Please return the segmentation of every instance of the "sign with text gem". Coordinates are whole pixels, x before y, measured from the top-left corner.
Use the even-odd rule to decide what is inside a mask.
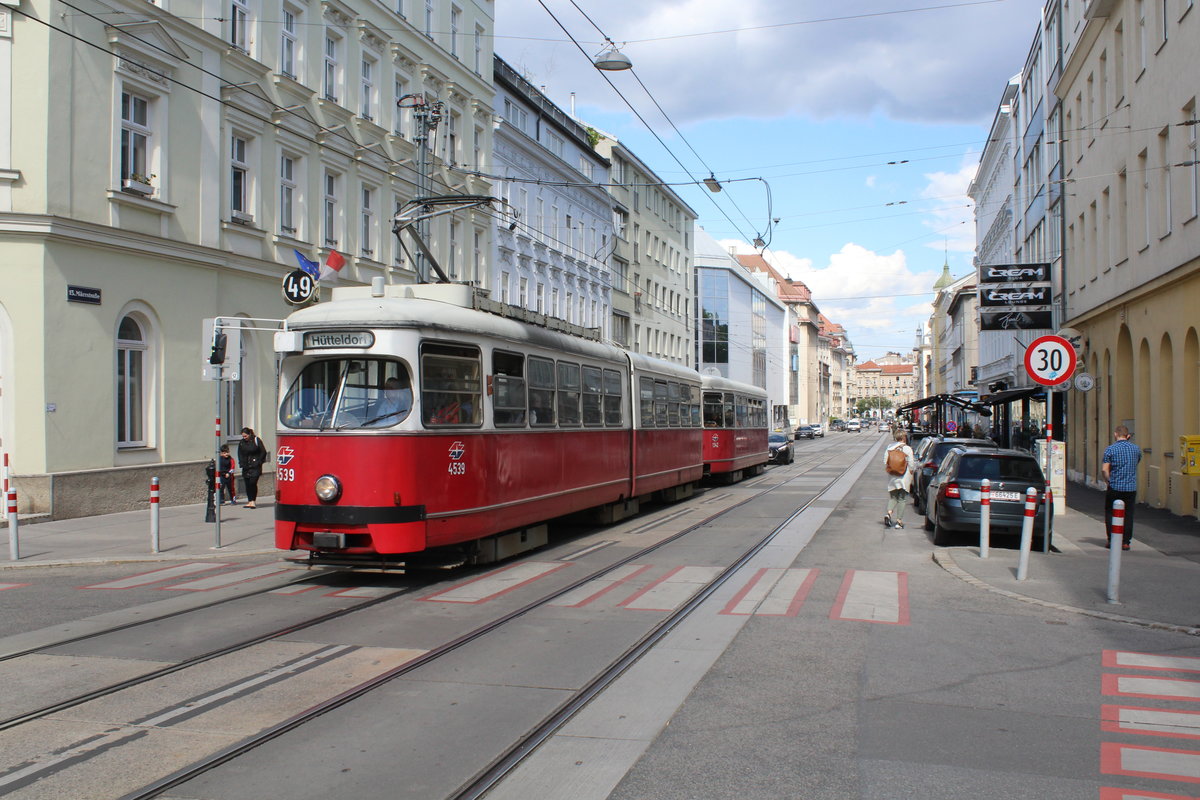
[[[1026,370],[1033,381],[1045,386],[1055,386],[1067,382],[1075,370],[1077,363],[1075,350],[1071,343],[1061,337],[1052,335],[1040,337],[1033,341],[1027,348],[1024,359]]]
[[[1049,283],[1039,285],[1001,286],[984,286],[979,288],[980,306],[987,308],[995,308],[1032,307],[1049,306],[1052,301],[1052,289]]]
[[[984,284],[1029,283],[1048,283],[1051,279],[1050,263],[1036,263],[1034,264],[1015,264],[979,266],[979,283]]]

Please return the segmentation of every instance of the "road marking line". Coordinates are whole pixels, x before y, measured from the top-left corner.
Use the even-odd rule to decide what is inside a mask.
[[[1107,668],[1122,668],[1192,672],[1200,672],[1200,657],[1166,656],[1154,654],[1127,651],[1103,650],[1103,666]]]
[[[291,567],[281,567],[276,564],[267,564],[241,569],[214,576],[158,588],[160,590],[197,591],[208,591],[258,579],[285,572],[291,571]]]
[[[849,570],[846,574],[833,609],[830,614],[830,619],[846,621],[861,621],[885,624],[908,625],[910,621],[908,604],[907,573],[901,572],[857,570]]]
[[[563,595],[556,599],[551,605],[576,608],[585,606],[645,571],[651,569],[651,565],[643,565],[629,564],[615,569],[604,576],[590,581],[574,590]]]
[[[1200,800],[1196,797],[1128,789],[1109,787],[1101,787],[1099,800]]]
[[[32,584],[26,583],[0,583],[0,591],[27,586]]]
[[[1180,711],[1113,705],[1102,705],[1101,724],[1102,730],[1117,733],[1126,733],[1161,736],[1200,740],[1200,711]]]
[[[420,601],[477,604],[485,602],[512,591],[569,565],[565,563],[528,562],[505,567],[457,586],[420,598]]]
[[[281,587],[269,591],[268,594],[285,595],[297,595],[303,593],[312,591],[323,587],[312,584],[295,584]]]
[[[680,606],[723,571],[721,567],[681,566],[669,572],[662,578],[639,591],[618,605],[635,610],[671,611]]]
[[[776,568],[761,568],[719,614],[730,615],[795,616],[805,601],[818,573],[817,569],[799,568],[794,569]]]
[[[1102,677],[1102,693],[1109,696],[1122,696],[1200,701],[1200,681],[1182,679],[1124,675],[1105,673]]]
[[[589,554],[617,543],[615,540],[604,540],[575,552],[564,556],[559,559],[561,561],[569,561],[577,559]]]
[[[148,585],[157,582],[176,579],[183,576],[233,565],[226,563],[205,562],[182,564],[151,571],[108,582],[80,587],[82,589],[125,589]]]
[[[364,586],[348,588],[325,594],[324,596],[331,597],[341,597],[365,599],[372,599],[386,595],[397,590],[393,587],[378,586],[378,587]]]
[[[1109,742],[1102,742],[1101,771],[1105,774],[1115,774],[1196,783],[1200,783],[1200,752],[1136,746]]]

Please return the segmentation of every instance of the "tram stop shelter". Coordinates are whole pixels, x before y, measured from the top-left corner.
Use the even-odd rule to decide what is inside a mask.
[[[988,405],[953,394],[936,394],[908,403],[897,408],[898,418],[911,420],[906,427],[913,428],[911,421],[914,416],[913,412],[920,412],[921,428],[930,433],[967,436],[976,434],[987,435],[991,426],[982,425],[978,418],[988,418],[992,416],[992,410]]]

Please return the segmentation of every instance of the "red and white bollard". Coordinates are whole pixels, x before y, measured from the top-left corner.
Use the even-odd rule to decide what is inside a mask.
[[[150,487],[150,511],[151,535],[152,553],[160,553],[160,486],[158,477],[152,477]]]
[[[990,480],[984,478],[981,483],[981,497],[980,502],[981,506],[980,523],[980,558],[987,558],[989,554],[990,538]]]
[[[9,482],[10,477],[9,456],[8,452],[3,454],[2,479],[2,491],[6,496],[10,487]]]
[[[1029,555],[1031,550],[1033,530],[1036,514],[1038,492],[1034,487],[1028,487],[1026,494],[1026,501],[1022,528],[1019,559],[1017,574],[1017,580],[1022,581],[1026,579],[1028,569]]]
[[[5,491],[6,498],[9,540],[10,560],[14,561],[19,560],[18,517],[18,511],[17,494],[15,488],[10,488]]]
[[[1121,555],[1124,536],[1125,522],[1125,505],[1123,500],[1114,500],[1111,515],[1111,532],[1109,540],[1109,571],[1107,593],[1107,602],[1112,603],[1118,603]]]

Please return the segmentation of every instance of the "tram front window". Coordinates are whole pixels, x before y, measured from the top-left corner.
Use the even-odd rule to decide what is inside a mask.
[[[281,403],[280,420],[287,428],[330,430],[392,427],[407,418],[412,408],[411,378],[407,368],[403,363],[390,359],[323,359],[308,364],[293,383]]]

